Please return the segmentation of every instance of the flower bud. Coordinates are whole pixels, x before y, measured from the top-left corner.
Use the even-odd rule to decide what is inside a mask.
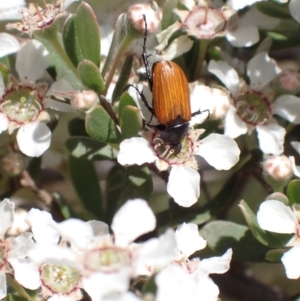
[[[269,183],[273,188],[281,188],[285,186],[291,179],[293,175],[293,170],[292,165],[289,159],[289,158],[284,155],[279,156],[277,155],[273,155],[268,158],[262,163],[263,173],[264,178],[268,184]]]
[[[134,38],[139,38],[144,35],[145,27],[145,22],[143,16],[144,14],[146,18],[148,34],[150,35],[156,32],[159,26],[160,20],[157,12],[153,10],[150,4],[146,3],[131,5],[128,9],[126,17],[126,24],[127,34]]]
[[[25,164],[24,157],[21,155],[17,153],[7,153],[1,160],[1,167],[2,171],[6,173],[8,176],[13,177],[20,175],[24,170],[25,168]]]
[[[97,104],[99,104],[99,100],[98,96],[94,91],[90,90],[84,90],[79,92],[74,94],[75,95],[71,98],[70,102],[76,114],[78,114],[80,117],[85,118],[85,113],[90,109]]]
[[[279,74],[277,76],[272,82],[272,86],[277,94],[290,94],[294,95],[298,93],[300,90],[300,75],[297,71],[289,69],[283,71]]]

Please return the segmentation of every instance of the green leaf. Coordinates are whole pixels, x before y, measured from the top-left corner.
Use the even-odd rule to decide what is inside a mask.
[[[278,192],[274,192],[276,193],[273,193],[266,198],[266,200],[277,200],[283,203],[287,206],[289,206],[289,201],[287,197],[282,193]]]
[[[139,133],[142,129],[143,128],[143,124],[141,114],[139,109],[135,107],[131,106],[126,106],[122,111],[121,117],[120,119],[120,123],[122,135],[122,139],[125,139],[133,137],[138,137]]]
[[[281,19],[284,18],[291,18],[291,16],[289,12],[288,6],[279,5],[275,3],[268,1],[269,2],[264,2],[256,3],[256,6],[259,11],[268,16]]]
[[[266,262],[266,255],[271,249],[259,243],[253,236],[249,228],[243,225],[239,225],[235,223],[226,221],[212,221],[204,226],[200,231],[200,235],[201,235],[207,240],[209,248],[218,253],[219,254],[224,254],[231,247],[233,251],[233,258],[237,260],[247,261],[254,262]]]
[[[81,200],[86,209],[96,217],[101,220],[103,219],[103,203],[102,196],[99,184],[99,180],[95,171],[94,164],[90,161],[79,159],[69,156],[69,171],[73,186]]]
[[[128,200],[128,199],[141,198],[145,200],[150,200],[153,191],[153,187],[152,178],[149,169],[145,166],[134,166],[136,165],[127,167],[126,172],[125,178],[123,182],[123,192],[120,198],[120,206]]]
[[[134,55],[129,55],[127,56],[126,57],[125,61],[122,65],[122,68],[118,77],[118,79],[115,86],[112,97],[112,102],[114,102],[122,95],[130,77],[133,64]]]
[[[104,90],[105,86],[105,84],[101,74],[98,67],[92,62],[88,60],[83,60],[78,64],[77,69],[79,77],[84,85],[89,89],[93,90],[94,91],[99,94]]]
[[[137,107],[136,103],[135,102],[131,96],[130,96],[128,92],[124,92],[126,93],[123,93],[119,101],[119,104],[118,113],[120,117],[122,114],[122,112],[124,108],[125,107],[129,105],[132,106]]]
[[[76,15],[70,16],[67,20],[64,27],[63,34],[63,41],[66,52],[71,60],[75,67],[82,61],[86,59],[93,62],[96,66],[100,67],[100,37],[99,26],[95,15],[91,7],[87,3],[83,2],[78,7]]]
[[[111,224],[114,215],[119,207],[120,196],[121,196],[124,189],[124,180],[126,176],[126,170],[123,166],[119,165],[115,165],[111,170],[107,178],[105,192],[106,190],[106,203],[105,220],[104,220],[107,224]]]
[[[296,179],[297,180],[292,180],[289,184],[287,188],[287,196],[289,200],[289,205],[298,204],[300,204],[300,180]]]
[[[66,146],[69,151],[71,155],[79,159],[92,160],[100,160],[115,159],[117,155],[117,151],[110,146],[104,143],[98,141],[89,137],[76,136],[69,138],[66,142]]]
[[[91,137],[100,141],[113,144],[117,144],[121,142],[121,135],[116,125],[109,115],[102,106],[96,106],[93,110],[86,114],[86,122],[85,124],[87,132]]]
[[[269,262],[275,263],[279,263],[281,262],[281,258],[285,252],[285,250],[281,249],[274,249],[276,250],[272,250],[267,253],[266,258]]]
[[[239,205],[240,208],[248,225],[256,239],[262,244],[271,248],[280,248],[285,244],[280,240],[278,239],[273,235],[270,232],[266,231],[259,227],[256,216],[250,208],[245,201],[242,200]]]

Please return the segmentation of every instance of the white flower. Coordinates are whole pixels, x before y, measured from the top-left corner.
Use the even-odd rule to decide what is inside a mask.
[[[299,24],[300,22],[300,2],[297,0],[290,0],[289,5],[289,9],[292,16]]]
[[[250,134],[254,128],[257,131],[260,149],[265,153],[278,155],[282,153],[285,134],[285,129],[278,124],[272,115],[276,114],[296,124],[300,123],[299,113],[300,115],[300,99],[291,95],[282,95],[273,101],[273,91],[267,90],[269,84],[280,71],[274,60],[270,58],[266,52],[260,52],[249,61],[247,68],[247,74],[250,79],[250,85],[247,87],[239,77],[236,71],[225,62],[212,60],[209,64],[209,71],[218,77],[228,89],[231,93],[233,101],[228,110],[225,120],[225,134],[235,138],[246,133]]]
[[[5,273],[10,273],[14,272],[14,276],[17,281],[20,280],[18,276],[22,271],[26,265],[26,258],[34,244],[31,233],[27,232],[23,233],[15,238],[5,238],[5,234],[10,226],[13,224],[14,214],[14,203],[10,202],[8,199],[4,199],[0,204],[0,240],[1,260],[2,264],[0,270],[0,299],[3,299],[6,295],[7,290],[6,287],[6,278]],[[12,265],[13,271],[11,268]]]
[[[167,300],[178,301],[186,300],[193,301],[199,300],[208,301],[218,301],[219,290],[212,280],[208,277],[210,273],[219,273],[217,274],[225,273],[229,268],[232,254],[232,250],[230,248],[223,256],[206,259],[201,261],[197,259],[190,261],[188,265],[186,266],[174,264],[170,265],[159,272],[155,278],[157,289],[156,301],[163,301]]]
[[[1,21],[8,20],[16,20],[21,19],[21,16],[20,9],[24,7],[26,4],[25,0],[12,0],[10,1],[1,1],[0,6],[0,19]]]
[[[27,43],[17,54],[16,67],[21,83],[17,82],[14,78],[10,77],[10,82],[7,89],[4,89],[3,79],[0,75],[0,128],[1,132],[7,130],[11,133],[18,128],[17,138],[18,146],[23,153],[29,156],[38,157],[50,146],[51,138],[51,130],[45,125],[44,121],[49,119],[49,115],[44,109],[43,99],[46,89],[46,84],[34,84],[38,79],[42,77],[46,69],[50,63],[49,54],[43,46],[38,42],[34,40]]]
[[[300,245],[300,239],[298,235],[300,230],[299,226],[300,214],[300,209],[298,204],[294,204],[292,208],[283,204],[282,202],[275,200],[267,200],[262,203],[259,208],[257,215],[257,220],[260,227],[265,230],[272,232],[278,233],[295,234],[293,238],[285,246],[291,246]]]
[[[19,51],[20,47],[20,45],[17,39],[13,36],[9,34],[5,33],[0,33],[0,46],[1,44],[0,53],[0,57],[4,57],[5,56],[16,52]]]
[[[295,162],[295,158],[291,156],[289,158],[291,162],[294,174],[296,175],[294,176],[300,177],[300,166],[297,166]],[[296,141],[292,141],[291,144],[292,146],[296,151],[300,156],[300,142]]]
[[[124,140],[120,145],[120,150],[117,157],[119,163],[123,165],[150,163],[154,163],[159,170],[165,170],[171,167],[167,188],[168,193],[173,197],[175,202],[184,207],[188,207],[196,203],[200,195],[200,174],[196,171],[197,165],[194,155],[202,156],[210,165],[219,170],[228,170],[238,162],[240,151],[233,139],[227,136],[218,134],[212,134],[197,142],[198,138],[205,130],[193,130],[191,129],[186,136],[181,152],[178,156],[167,153],[162,141],[159,137],[159,132],[144,132],[145,137],[136,137]]]
[[[231,6],[233,9],[238,10],[245,8],[247,6],[253,5],[254,4],[258,2],[265,1],[267,0],[228,0],[227,3],[227,5]],[[283,3],[287,3],[289,1],[287,0],[278,0],[277,2]],[[297,0],[295,0],[296,3]]]
[[[295,246],[288,251],[284,253],[281,259],[282,262],[285,268],[285,271],[288,278],[292,279],[296,279],[300,277],[300,246]]]

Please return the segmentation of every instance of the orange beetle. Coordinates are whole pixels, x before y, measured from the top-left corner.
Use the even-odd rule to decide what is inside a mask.
[[[149,67],[148,57],[146,54],[147,24],[145,15],[143,15],[145,23],[145,27],[143,49],[142,58],[145,66],[148,82],[153,95],[153,109],[148,103],[143,93],[138,91],[143,102],[148,109],[157,119],[159,123],[158,125],[151,125],[149,121],[147,125],[160,131],[160,138],[164,143],[169,153],[177,154],[181,152],[182,146],[182,140],[187,133],[189,128],[189,123],[191,117],[201,113],[200,110],[192,114],[190,104],[190,93],[187,79],[182,69],[175,63],[171,61],[162,61],[156,62],[153,66],[151,71]]]

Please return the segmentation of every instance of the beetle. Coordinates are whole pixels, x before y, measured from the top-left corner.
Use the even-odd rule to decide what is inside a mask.
[[[172,154],[176,155],[180,153],[182,149],[182,140],[187,133],[189,128],[189,122],[193,116],[200,114],[205,111],[197,111],[191,114],[190,97],[190,93],[187,79],[182,69],[175,63],[171,61],[159,61],[153,64],[152,69],[150,69],[148,59],[149,55],[146,54],[147,28],[146,16],[142,15],[145,23],[142,58],[145,67],[149,88],[152,93],[153,107],[149,105],[146,98],[143,93],[133,86],[137,91],[148,110],[152,113],[152,117],[147,125],[160,131],[160,144],[164,144],[168,154]],[[150,125],[153,115],[157,118],[159,125]]]

